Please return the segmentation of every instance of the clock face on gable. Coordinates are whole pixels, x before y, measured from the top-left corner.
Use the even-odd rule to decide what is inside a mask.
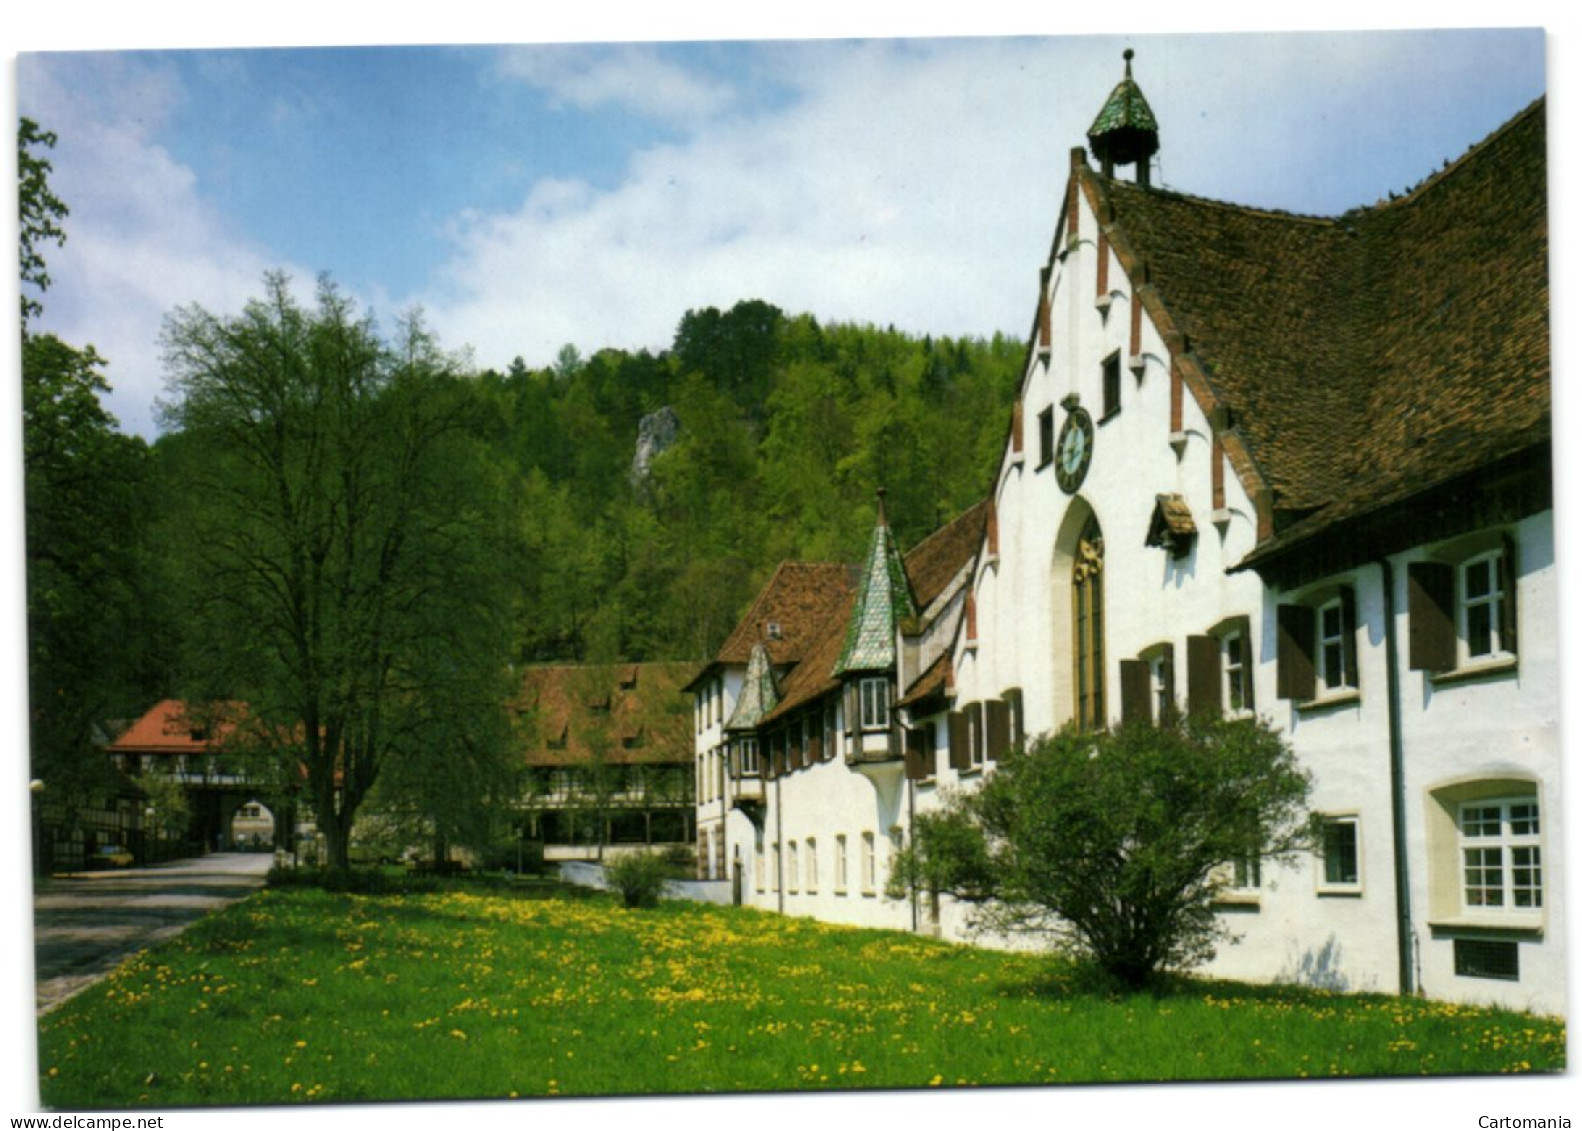
[[[1091,418],[1084,408],[1076,407],[1066,417],[1058,441],[1056,453],[1056,476],[1059,487],[1067,494],[1073,494],[1079,489],[1085,479],[1092,456],[1094,432]]]

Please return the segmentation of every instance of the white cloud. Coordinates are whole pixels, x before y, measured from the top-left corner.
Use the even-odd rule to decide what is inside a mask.
[[[544,90],[558,103],[586,110],[609,107],[654,118],[690,121],[713,117],[734,102],[734,93],[727,83],[708,80],[667,59],[657,47],[639,44],[591,47],[574,45],[514,47],[501,52],[498,68],[503,75]]]
[[[900,46],[882,43],[776,49],[782,77],[802,90],[795,104],[763,116],[717,124],[684,144],[657,146],[635,156],[624,184],[603,194],[581,186],[542,186],[513,214],[476,219],[459,232],[457,255],[445,273],[445,289],[424,301],[448,340],[473,343],[481,363],[504,366],[515,354],[544,365],[567,340],[586,351],[602,346],[664,348],[685,309],[755,297],[826,319],[875,321],[938,334],[1020,330],[1064,174],[1056,148],[1026,146],[1027,109],[1030,73],[1043,49],[1034,41]]]
[[[65,246],[45,250],[53,284],[43,298],[45,312],[36,329],[52,332],[73,345],[93,345],[108,361],[107,375],[113,388],[106,404],[127,431],[151,436],[155,428],[153,403],[165,385],[158,337],[167,312],[198,300],[214,311],[234,311],[259,291],[264,271],[279,261],[238,239],[205,202],[196,175],[153,141],[166,114],[182,95],[165,72],[133,56],[24,57],[19,63],[22,113],[35,115],[60,138],[51,153],[51,186],[70,208]]]

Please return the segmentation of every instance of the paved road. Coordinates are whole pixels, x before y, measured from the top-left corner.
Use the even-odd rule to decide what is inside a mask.
[[[90,873],[45,881],[37,888],[34,901],[36,1001],[41,1015],[105,976],[130,955],[177,935],[210,911],[248,895],[262,885],[272,860],[271,854],[217,854],[150,867]]]

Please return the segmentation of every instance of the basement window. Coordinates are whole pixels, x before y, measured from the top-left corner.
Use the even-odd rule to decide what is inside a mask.
[[[1460,938],[1454,940],[1454,969],[1457,976],[1513,981],[1519,981],[1519,964],[1517,943],[1513,941]]]

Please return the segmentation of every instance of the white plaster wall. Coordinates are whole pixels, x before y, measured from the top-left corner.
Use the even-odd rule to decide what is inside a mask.
[[[1560,1013],[1565,1009],[1566,925],[1562,901],[1566,883],[1561,783],[1558,587],[1555,571],[1552,511],[1526,519],[1510,529],[1517,547],[1517,598],[1519,654],[1515,670],[1478,679],[1444,680],[1406,669],[1406,655],[1402,655],[1403,732],[1413,927],[1418,942],[1423,989],[1432,996]],[[1446,931],[1435,932],[1432,923],[1450,920],[1430,896],[1431,872],[1459,866],[1454,854],[1431,854],[1432,792],[1448,783],[1521,777],[1535,782],[1540,808],[1545,904],[1537,930],[1502,935],[1518,941],[1520,981],[1509,982],[1455,975],[1452,944]],[[1396,558],[1398,622],[1403,641],[1406,628],[1405,563],[1431,556],[1448,547],[1435,545]],[[1498,924],[1500,916],[1485,916],[1478,924]]]
[[[911,904],[884,896],[892,855],[892,833],[906,835],[910,828],[906,786],[900,761],[859,769],[848,767],[841,755],[832,760],[796,770],[768,784],[764,834],[766,849],[796,841],[800,871],[795,888],[785,883],[784,908],[787,914],[815,917],[825,921],[875,927],[911,929]],[[875,877],[871,888],[864,890],[862,871],[862,834],[873,833],[875,848]],[[843,892],[835,884],[837,836],[846,836],[848,883]],[[816,841],[818,870],[816,891],[809,891],[806,879],[806,842],[810,837]],[[762,898],[769,907],[776,906],[779,894],[769,889]]]

